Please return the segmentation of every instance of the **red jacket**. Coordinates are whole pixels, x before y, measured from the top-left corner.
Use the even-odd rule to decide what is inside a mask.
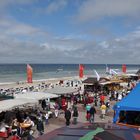
[[[103,95],[100,96],[100,101],[104,102],[105,98],[105,96]]]

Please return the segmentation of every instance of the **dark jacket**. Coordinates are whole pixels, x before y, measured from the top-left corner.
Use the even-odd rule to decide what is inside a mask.
[[[90,115],[94,115],[96,113],[96,109],[93,107],[91,107],[90,110]]]
[[[106,107],[109,108],[110,107],[110,103],[108,102],[106,102]]]
[[[79,110],[75,109],[74,108],[73,117],[78,117],[78,111]]]
[[[65,119],[66,119],[70,120],[71,118],[71,112],[68,110],[66,110],[65,113]]]
[[[38,120],[37,125],[37,130],[40,131],[44,131],[44,127],[43,122],[42,120]]]
[[[42,100],[42,105],[41,103],[43,109],[44,108],[46,107],[46,101],[44,100]]]

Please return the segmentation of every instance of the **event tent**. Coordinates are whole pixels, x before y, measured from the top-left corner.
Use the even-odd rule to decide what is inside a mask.
[[[71,87],[66,87],[56,86],[56,87],[49,89],[46,90],[46,92],[51,94],[62,95],[76,93],[74,94],[78,93],[79,89]]]
[[[6,100],[0,101],[0,112],[15,108],[15,107],[19,107],[19,106],[31,103],[35,103],[36,101],[37,100],[27,99],[26,100],[20,99],[8,99],[10,100]]]
[[[15,98],[18,99],[32,99],[37,101],[42,99],[51,98],[49,99],[53,98],[57,98],[59,96],[54,94],[43,92],[25,92],[27,93],[19,94],[15,95]]]
[[[0,112],[7,110],[12,109],[16,107],[21,106],[27,104],[35,103],[39,100],[48,98],[52,99],[50,98],[56,98],[59,96],[57,95],[43,92],[25,92],[27,93],[17,94],[14,96],[16,98],[7,100],[0,101]]]
[[[140,111],[140,83],[138,83],[134,89],[125,97],[119,102],[115,104],[113,108],[115,111],[114,122],[116,123],[118,119],[120,111]]]

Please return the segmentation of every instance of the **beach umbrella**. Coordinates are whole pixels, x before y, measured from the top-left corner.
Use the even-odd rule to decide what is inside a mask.
[[[71,87],[66,87],[56,86],[56,87],[49,89],[46,90],[47,94],[48,93],[59,95],[63,95],[75,93],[78,93],[79,89]]]

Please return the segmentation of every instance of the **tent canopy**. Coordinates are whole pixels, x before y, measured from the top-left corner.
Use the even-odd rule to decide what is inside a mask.
[[[39,100],[49,98],[57,98],[58,96],[58,95],[42,92],[25,92],[27,93],[19,94],[15,95],[15,98],[13,99],[6,100],[0,101],[0,112],[3,111],[11,109],[16,107],[21,106],[26,104],[35,103]]]
[[[8,99],[10,100],[6,100],[0,101],[0,112],[15,108],[16,107],[27,104],[31,103],[35,103],[36,101],[37,100],[28,99],[22,100],[24,99]]]
[[[125,97],[119,102],[115,104],[113,108],[116,112],[115,119],[114,117],[115,121],[114,119],[115,123],[117,118],[118,118],[120,110],[121,111],[140,111],[140,83],[138,83],[134,89]]]
[[[49,89],[46,90],[47,93],[59,95],[63,95],[68,94],[77,93],[78,91],[78,89],[71,87],[66,87],[56,86],[56,87]]]
[[[43,92],[25,92],[27,93],[19,94],[15,95],[15,98],[20,99],[33,99],[37,101],[42,99],[51,98],[49,99],[53,98],[57,98],[59,96],[54,94]]]

